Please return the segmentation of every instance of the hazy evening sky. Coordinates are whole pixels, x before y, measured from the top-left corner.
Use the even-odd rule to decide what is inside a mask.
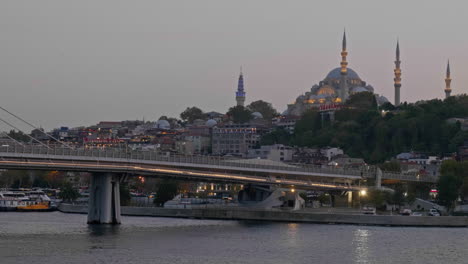
[[[468,1],[411,1],[405,0],[383,1],[370,0],[338,1],[274,1],[270,0],[230,1],[217,0],[157,1],[123,1],[5,0],[0,2],[0,105],[47,129],[60,126],[91,125],[103,120],[114,121],[137,119],[155,120],[162,115],[177,117],[188,106],[198,106],[204,110],[224,112],[235,103],[235,93],[240,65],[244,69],[247,103],[261,99],[272,103],[281,112],[298,96],[323,79],[330,70],[339,66],[342,31],[345,26],[348,39],[349,65],[361,78],[393,102],[393,73],[396,38],[400,39],[402,67],[401,101],[413,102],[418,100],[443,97],[445,67],[447,59],[451,61],[453,94],[468,93]],[[2,124],[0,130],[10,129]]]

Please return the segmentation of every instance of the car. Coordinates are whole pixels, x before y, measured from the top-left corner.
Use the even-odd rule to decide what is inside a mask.
[[[376,213],[376,208],[372,206],[366,205],[362,207],[362,213],[364,214],[368,214],[375,215]]]
[[[422,216],[422,213],[420,212],[413,212],[412,211],[411,216]]]
[[[429,210],[428,215],[431,216],[440,216],[440,213],[435,209],[433,208]]]
[[[412,212],[411,209],[402,209],[400,212],[401,215],[407,216],[411,215]]]

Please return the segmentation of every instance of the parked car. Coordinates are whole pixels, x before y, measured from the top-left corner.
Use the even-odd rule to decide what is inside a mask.
[[[431,210],[430,208],[428,215],[431,216],[440,216],[440,214],[436,209],[432,208]]]
[[[362,213],[365,214],[370,214],[375,215],[376,213],[376,208],[372,206],[366,205],[363,207],[362,208]]]
[[[411,209],[402,209],[400,212],[401,216],[402,215],[408,216],[411,215],[412,212]]]
[[[411,216],[422,216],[422,213],[420,212],[413,212],[412,211]]]

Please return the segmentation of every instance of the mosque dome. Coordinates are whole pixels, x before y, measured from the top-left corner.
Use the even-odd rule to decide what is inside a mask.
[[[374,90],[373,86],[369,85],[368,84],[365,88],[370,92],[374,92]]]
[[[162,120],[158,120],[155,125],[155,128],[162,129],[170,129],[170,123],[166,120],[160,119]]]
[[[384,105],[382,104],[386,103],[390,101],[384,96],[375,95],[377,103],[379,104],[377,105]]]
[[[213,119],[210,119],[206,121],[205,125],[209,127],[213,127],[213,126],[217,125],[217,121]]]
[[[340,79],[341,77],[341,68],[338,67],[329,72],[325,79]],[[348,79],[359,79],[360,81],[360,78],[356,72],[350,68],[347,68],[347,75]]]
[[[263,117],[263,115],[259,112],[255,112],[251,114],[254,119],[262,119]]]

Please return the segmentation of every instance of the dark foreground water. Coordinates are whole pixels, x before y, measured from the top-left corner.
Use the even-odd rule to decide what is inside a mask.
[[[123,224],[119,226],[86,226],[86,215],[51,213],[10,213],[0,212],[0,263],[195,263],[213,264],[230,263],[423,263],[468,263],[468,229],[460,228],[406,228],[339,225],[329,225],[207,220],[137,217],[123,217]]]

